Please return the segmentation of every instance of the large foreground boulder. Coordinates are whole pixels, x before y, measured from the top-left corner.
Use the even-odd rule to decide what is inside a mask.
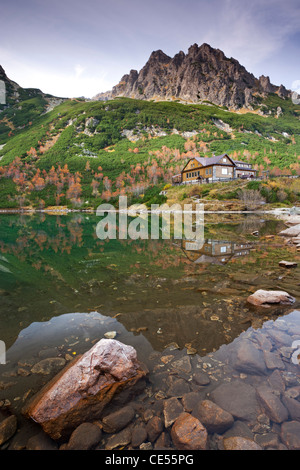
[[[123,395],[127,397],[130,389],[134,393],[134,386],[149,372],[137,359],[137,355],[134,348],[112,339],[102,339],[88,351],[73,362],[59,374],[37,394],[23,411],[25,415],[41,425],[46,433],[55,439],[68,436],[80,423],[92,421],[100,418],[104,409],[112,399]]]
[[[275,304],[291,305],[295,302],[295,298],[291,296],[291,295],[284,291],[275,291],[257,290],[256,292],[248,297],[247,301],[255,306],[268,307]]]

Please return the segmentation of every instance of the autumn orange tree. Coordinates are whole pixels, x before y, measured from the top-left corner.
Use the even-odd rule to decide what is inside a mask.
[[[81,181],[78,171],[74,176],[70,176],[69,179],[69,186],[66,194],[66,198],[71,201],[72,204],[76,206],[80,205],[82,202],[80,198],[82,191],[81,183],[79,182]]]

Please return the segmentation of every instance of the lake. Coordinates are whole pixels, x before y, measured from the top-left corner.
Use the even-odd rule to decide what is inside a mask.
[[[202,400],[210,398],[233,415],[237,435],[253,439],[263,448],[293,448],[300,439],[300,388],[299,363],[294,361],[295,344],[300,338],[300,269],[286,269],[279,266],[281,260],[294,261],[297,254],[277,235],[285,226],[283,222],[270,216],[259,214],[205,214],[204,244],[195,250],[189,240],[100,240],[95,232],[99,219],[95,214],[77,213],[58,216],[41,213],[30,215],[1,215],[0,220],[0,339],[6,345],[6,364],[0,364],[0,399],[6,408],[18,416],[19,433],[8,443],[9,448],[24,448],[29,435],[37,434],[37,425],[25,419],[20,412],[28,399],[54,376],[63,365],[89,349],[109,331],[118,340],[135,348],[140,361],[144,362],[149,370],[147,388],[136,399],[141,419],[144,411],[153,408],[153,413],[161,416],[164,399],[177,398],[182,406],[197,393]],[[295,299],[295,305],[258,309],[247,303],[248,296],[259,289],[288,291]],[[34,372],[34,366],[42,360],[54,357],[64,359],[61,366],[56,365],[41,373]],[[220,448],[217,433],[210,433],[210,448]],[[234,391],[240,398],[232,403]],[[283,407],[278,412],[278,399]]]

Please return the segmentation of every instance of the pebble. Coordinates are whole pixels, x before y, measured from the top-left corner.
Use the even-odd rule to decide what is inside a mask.
[[[206,450],[208,442],[208,434],[205,428],[197,418],[193,416],[188,413],[184,412],[177,418],[172,427],[171,432],[171,436],[176,449],[180,450],[189,451]]]
[[[140,423],[135,426],[132,431],[131,442],[132,447],[135,448],[139,447],[141,444],[147,440],[148,434],[146,428],[146,426],[142,423]]]
[[[75,429],[72,434],[67,445],[67,450],[89,450],[95,448],[101,440],[102,435],[102,431],[98,425],[91,423],[83,423]]]
[[[108,450],[113,450],[122,447],[127,446],[131,441],[132,432],[131,428],[126,428],[121,431],[120,432],[109,437],[105,445],[105,449]]]
[[[151,442],[148,442],[141,444],[139,448],[141,450],[143,450],[148,451],[153,450],[153,446],[152,446]]]
[[[169,428],[171,426],[184,410],[182,405],[178,399],[174,397],[173,397],[164,401],[164,410],[163,408],[164,420],[165,428]]]
[[[117,332],[115,331],[111,331],[104,333],[104,337],[108,339],[113,339],[117,336]]]
[[[230,451],[234,450],[238,451],[245,450],[262,450],[261,446],[260,446],[254,441],[246,438],[240,437],[228,437],[230,438],[225,438],[223,441],[224,450],[228,450]]]
[[[17,430],[17,420],[16,416],[12,415],[0,422],[0,445],[4,444],[7,441],[14,435]]]
[[[121,408],[114,412],[106,416],[102,419],[102,423],[103,429],[106,433],[114,433],[119,431],[128,425],[132,421],[135,416],[135,411],[133,407],[129,406],[124,406],[126,407]]]
[[[54,441],[48,436],[44,433],[42,432],[34,436],[29,439],[26,445],[26,449],[29,450],[47,451],[52,450],[57,450],[58,447],[55,441]]]
[[[48,359],[44,359],[33,366],[31,370],[32,373],[35,374],[47,375],[58,372],[65,364],[66,363],[65,359],[61,358],[46,358]]]
[[[148,434],[148,439],[151,443],[155,442],[158,437],[159,437],[163,430],[163,425],[162,420],[157,416],[155,416],[149,420],[146,426],[147,436]]]

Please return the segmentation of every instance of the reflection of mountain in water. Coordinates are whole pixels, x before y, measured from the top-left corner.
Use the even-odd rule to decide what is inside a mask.
[[[254,243],[246,242],[238,243],[233,241],[221,240],[206,239],[204,243],[200,243],[187,240],[182,240],[182,249],[190,261],[199,264],[205,263],[222,265],[228,263],[231,259],[249,255],[251,250],[254,249]]]

